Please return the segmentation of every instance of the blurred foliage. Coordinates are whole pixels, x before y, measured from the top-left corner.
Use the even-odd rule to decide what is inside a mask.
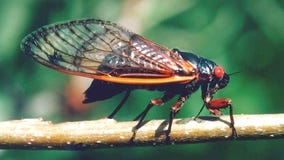
[[[0,7],[0,92],[0,119],[5,120],[42,117],[46,120],[57,122],[76,120],[97,119],[108,115],[117,104],[123,95],[116,96],[112,99],[91,104],[92,108],[86,108],[80,112],[70,112],[70,109],[63,108],[66,101],[66,85],[70,76],[51,70],[36,63],[21,52],[19,47],[22,37],[41,26],[57,22],[88,17],[114,21],[154,41],[171,48],[178,48],[184,51],[190,51],[210,59],[223,66],[229,74],[240,70],[240,74],[233,74],[229,86],[216,94],[216,97],[230,97],[233,101],[235,114],[254,114],[283,113],[283,104],[284,54],[284,0],[261,0],[257,1],[249,0],[205,0],[201,1],[195,0],[182,0],[178,1],[164,0],[143,0],[139,1],[123,0],[81,0],[2,0]],[[123,159],[198,159],[284,159],[283,148],[283,140],[262,140],[260,141],[230,142],[223,142],[204,144],[182,145],[176,145],[161,147],[138,147],[130,148],[93,150],[84,152],[58,151],[22,151],[4,150],[0,151],[0,160],[21,158],[22,159],[112,159],[116,158]],[[131,120],[134,115],[138,114],[151,98],[158,97],[162,93],[142,91],[134,91],[124,107],[118,114],[117,120]],[[202,103],[200,97],[200,90],[191,97],[177,117],[194,116],[198,111]],[[167,118],[171,101],[167,106],[153,108],[146,119]],[[205,115],[209,114],[204,111]]]

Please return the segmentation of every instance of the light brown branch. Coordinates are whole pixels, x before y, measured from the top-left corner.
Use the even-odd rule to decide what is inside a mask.
[[[130,141],[133,136],[132,129],[136,124],[138,122],[120,122],[110,119],[104,119],[92,121],[69,122],[56,124],[38,119],[25,119],[2,122],[0,122],[0,149],[60,149],[66,150],[79,149],[86,149],[112,147],[127,146],[154,145],[168,144],[165,140],[165,131],[167,127],[167,121],[159,120],[152,120],[145,123],[138,131],[133,141]],[[226,140],[232,140],[231,136],[231,129],[229,126],[229,116],[221,116],[220,118],[208,117],[202,117],[196,121],[192,119],[176,119],[173,124],[170,143],[191,143],[208,142]],[[266,115],[235,115],[235,126],[239,137],[235,140],[253,139],[270,138],[284,138],[284,114],[268,114]]]

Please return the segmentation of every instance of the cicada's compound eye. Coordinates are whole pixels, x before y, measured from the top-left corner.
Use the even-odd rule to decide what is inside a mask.
[[[214,74],[217,78],[221,79],[224,75],[225,73],[224,69],[220,66],[216,66],[214,69]]]

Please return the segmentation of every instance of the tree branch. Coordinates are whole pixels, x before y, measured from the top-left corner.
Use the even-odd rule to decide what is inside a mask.
[[[138,131],[132,142],[131,139],[133,136],[132,129],[136,124],[138,122],[120,122],[110,119],[103,119],[92,121],[68,122],[56,124],[40,119],[25,119],[2,122],[0,122],[0,149],[60,149],[64,150],[85,149],[113,147],[126,146],[157,145],[168,144],[165,140],[165,131],[168,125],[167,121],[159,120],[155,120],[147,121]],[[179,143],[194,143],[218,141],[228,140],[232,140],[231,135],[231,130],[228,116],[221,116],[220,118],[214,117],[202,117],[195,121],[191,118],[187,119],[175,119],[173,124],[170,143],[178,144]],[[257,139],[261,139],[284,138],[284,114],[267,114],[265,115],[235,115],[235,125],[238,135],[236,140]]]

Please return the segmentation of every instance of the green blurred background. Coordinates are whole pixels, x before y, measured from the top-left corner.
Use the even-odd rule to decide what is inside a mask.
[[[2,0],[0,8],[0,120],[4,121],[16,119],[41,117],[56,123],[60,122],[80,120],[91,120],[106,117],[114,108],[124,95],[119,95],[109,100],[86,105],[80,104],[83,98],[82,94],[89,84],[90,80],[60,73],[40,65],[22,53],[19,46],[23,36],[44,25],[62,21],[84,18],[94,18],[108,20],[118,23],[152,40],[170,48],[178,48],[184,51],[190,51],[210,59],[223,66],[228,73],[239,71],[241,72],[232,76],[230,84],[214,97],[230,97],[233,101],[235,114],[262,114],[283,113],[284,45],[284,0],[261,0],[257,1],[249,0],[181,0],[177,1],[167,0],[143,0],[139,1],[127,0],[45,0]],[[0,150],[0,160],[19,159],[116,159],[231,159],[284,159],[283,146],[283,140],[258,140],[256,141],[238,141],[153,147],[132,147],[83,151],[40,151]],[[132,120],[145,106],[151,98],[162,95],[158,92],[135,91],[115,119],[122,121]],[[201,106],[200,91],[197,91],[185,105],[177,117],[182,118],[193,116],[197,113]],[[146,119],[167,119],[171,102],[166,106],[153,108]],[[208,111],[203,111],[202,115],[208,115]]]

